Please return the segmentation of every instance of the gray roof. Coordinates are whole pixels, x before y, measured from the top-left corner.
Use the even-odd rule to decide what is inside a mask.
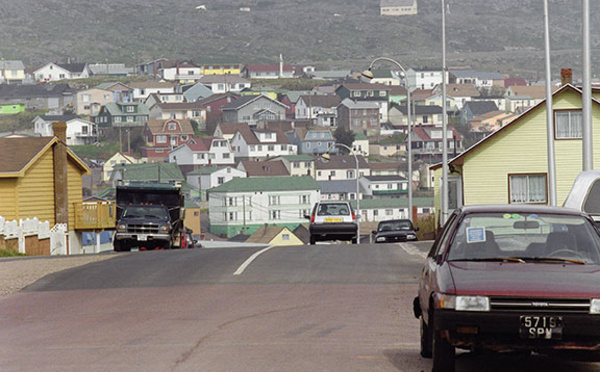
[[[4,70],[24,70],[25,68],[23,62],[19,60],[4,60],[0,61],[0,68]]]
[[[123,64],[90,64],[88,67],[93,75],[124,75],[133,74],[134,70],[132,67],[127,67]]]
[[[482,80],[502,80],[505,78],[502,74],[495,72],[478,71],[470,69],[458,69],[454,70],[450,70],[451,74],[458,78],[476,78]]]
[[[392,176],[367,176],[363,177],[365,178],[372,182],[380,182],[399,181],[404,181],[408,180],[406,178],[394,175],[390,175]]]
[[[415,0],[381,0],[380,5],[382,7],[395,7],[402,6],[404,7],[409,6],[413,6],[415,2]]]
[[[79,118],[79,116],[72,114],[68,114],[70,115],[40,115],[39,117],[43,120],[47,122],[62,121],[67,122],[73,119],[75,119]]]
[[[467,101],[464,106],[469,108],[473,114],[474,115],[476,116],[484,114],[490,112],[499,110],[497,106],[494,102],[490,101]]]
[[[349,179],[347,180],[341,180],[321,181],[317,181],[320,186],[321,190],[321,194],[347,193],[351,193],[356,192],[356,179]]]
[[[442,106],[432,105],[414,105],[414,111],[410,114],[419,115],[423,115],[442,114],[443,110]],[[405,105],[401,105],[393,104],[394,107],[407,116],[407,108]]]
[[[360,100],[362,101],[354,101],[348,98],[345,98],[341,103],[341,105],[343,105],[351,109],[374,109],[379,108],[379,105],[375,102]]]
[[[0,84],[0,99],[17,99],[32,98],[55,97],[59,96],[61,97],[69,95],[72,95],[76,92],[66,84],[60,84],[26,85],[14,85]]]

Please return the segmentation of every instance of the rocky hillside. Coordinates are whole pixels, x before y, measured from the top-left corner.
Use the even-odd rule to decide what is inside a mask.
[[[30,67],[50,61],[65,61],[69,58],[89,62],[124,62],[130,65],[156,57],[185,58],[200,62],[276,63],[281,53],[288,64],[315,63],[322,68],[361,68],[378,56],[388,56],[398,59],[406,66],[441,66],[441,0],[419,0],[419,15],[404,17],[380,17],[378,0],[73,0],[0,0],[0,31],[3,36],[0,48],[1,58],[22,60]],[[447,41],[449,65],[467,65],[529,77],[544,76],[543,1],[501,0],[448,0]],[[550,0],[553,67],[557,75],[560,67],[572,67],[577,75],[581,61],[581,1],[567,0]],[[600,2],[591,0],[592,35],[597,34],[600,17]],[[600,59],[597,49],[599,40],[593,38],[593,61]],[[206,10],[196,8],[203,4]]]

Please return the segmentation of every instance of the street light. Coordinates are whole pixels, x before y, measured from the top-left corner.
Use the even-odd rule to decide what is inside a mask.
[[[360,191],[359,186],[359,163],[358,158],[354,150],[348,146],[342,143],[334,143],[328,148],[326,153],[322,155],[322,158],[326,160],[330,160],[330,156],[329,152],[333,147],[337,146],[342,147],[346,149],[354,156],[356,167],[356,172],[355,176],[356,180],[356,210],[357,232],[357,244],[360,244],[360,223],[361,215],[359,205],[359,195]]]
[[[394,63],[400,68],[401,72],[400,76],[404,78],[405,86],[407,93],[407,118],[408,122],[407,133],[407,153],[408,171],[407,169],[408,177],[408,217],[412,223],[413,222],[412,213],[413,208],[412,185],[412,128],[411,103],[410,88],[408,84],[407,75],[406,71],[400,63],[392,58],[384,57],[379,57],[372,61],[368,70],[363,71],[361,75],[369,80],[373,79],[372,66],[379,61],[386,61]]]

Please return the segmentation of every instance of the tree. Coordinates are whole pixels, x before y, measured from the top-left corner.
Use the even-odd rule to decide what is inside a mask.
[[[347,131],[346,129],[341,126],[338,126],[334,133],[334,137],[335,137],[337,143],[343,144],[351,148],[355,138],[355,133],[351,131]],[[343,148],[340,149],[342,153],[348,153],[347,149]]]

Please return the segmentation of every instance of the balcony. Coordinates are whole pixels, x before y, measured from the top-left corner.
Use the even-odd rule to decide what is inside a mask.
[[[102,202],[90,202],[74,203],[75,219],[75,230],[94,230],[113,229],[116,223],[115,218],[116,213],[115,208],[116,206],[114,202],[100,201]]]

